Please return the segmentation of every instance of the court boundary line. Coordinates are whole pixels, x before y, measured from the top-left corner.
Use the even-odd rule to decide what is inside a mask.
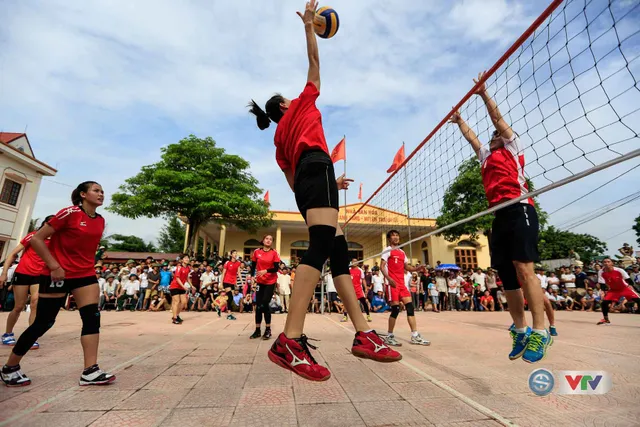
[[[111,372],[118,372],[129,365],[158,352],[165,347],[176,341],[179,338],[195,332],[213,323],[220,321],[220,318],[214,318],[214,319],[191,330],[169,341],[159,345],[144,353],[143,353],[117,365],[111,369]],[[80,389],[81,385],[76,385],[41,402],[30,408],[24,410],[5,420],[0,422],[0,427],[7,425],[12,422],[20,419],[40,408],[59,399],[70,396],[76,391]]]
[[[505,426],[513,427],[517,427],[516,423],[502,416],[496,412],[454,389],[448,385],[426,373],[410,363],[403,359],[398,362],[407,367],[429,381],[429,382],[445,391],[464,403],[478,411],[484,415]],[[351,333],[355,332],[342,325],[329,317],[325,319],[336,325]]]

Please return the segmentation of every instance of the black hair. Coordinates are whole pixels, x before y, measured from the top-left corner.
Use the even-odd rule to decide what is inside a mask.
[[[284,97],[279,94],[275,94],[265,103],[265,110],[261,109],[253,99],[247,106],[250,107],[250,113],[255,114],[258,127],[262,130],[267,129],[269,126],[271,121],[278,123],[283,116],[283,112],[280,108],[280,104],[284,102]]]
[[[38,229],[38,230],[40,229],[52,219],[55,215],[49,215],[44,219],[42,223]]]
[[[73,205],[76,206],[80,205],[82,202],[81,192],[88,192],[92,185],[96,184],[100,185],[94,181],[86,181],[79,184],[73,191],[71,195],[71,200]]]
[[[396,234],[400,235],[399,231],[398,231],[394,229],[390,230],[389,230],[387,234],[387,239],[390,239],[391,235],[395,233]]]

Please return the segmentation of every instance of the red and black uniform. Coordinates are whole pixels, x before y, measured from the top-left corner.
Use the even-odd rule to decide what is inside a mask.
[[[363,281],[365,277],[363,270],[356,266],[351,266],[349,270],[353,286],[355,291],[356,297],[359,301],[364,309],[365,312],[368,316],[370,313],[368,303],[365,297],[363,289]],[[345,308],[344,315],[347,316],[347,312]]]
[[[235,289],[236,286],[238,270],[241,264],[241,262],[237,260],[230,260],[225,263],[223,268],[226,272],[223,279],[223,284],[224,288],[228,288]]]
[[[634,302],[640,305],[640,297],[626,281],[630,279],[630,277],[626,271],[618,267],[614,267],[611,271],[600,270],[599,272],[598,283],[606,285],[608,289],[603,300],[601,305],[604,321],[599,322],[598,324],[609,323],[608,315],[609,311],[609,305],[612,303],[619,303],[623,298],[630,302]]]
[[[409,261],[404,251],[399,248],[393,248],[389,246],[385,250],[381,259],[385,261],[388,276],[395,282],[396,286],[394,287],[389,286],[388,293],[391,303],[399,303],[402,299],[411,298],[411,293],[407,288],[405,282],[405,266]]]
[[[279,268],[280,258],[278,252],[273,249],[266,250],[259,248],[253,252],[251,260],[252,262],[252,276],[256,276],[257,271],[267,270],[267,273],[256,278],[257,287],[256,296],[256,307],[255,314],[256,324],[261,324],[262,320],[262,315],[264,314],[266,324],[270,326],[271,318],[271,314],[269,304],[273,296],[277,279],[277,273]]]
[[[26,235],[20,242],[24,249],[18,265],[13,276],[13,285],[32,285],[39,284],[40,276],[45,264],[32,247],[30,243],[32,238],[36,233],[35,231]],[[50,242],[50,239],[46,239],[44,243],[48,246]]]
[[[65,280],[53,283],[50,278],[50,271],[45,264],[40,273],[40,293],[67,293],[75,289],[97,283],[94,266],[94,256],[105,228],[105,221],[103,217],[96,213],[94,217],[89,216],[80,206],[71,206],[60,211],[48,221],[49,225],[55,229],[48,246],[49,250],[54,258],[65,272]]]
[[[533,199],[527,198],[518,203],[509,206],[496,211],[493,223],[490,243],[491,249],[491,265],[498,270],[506,290],[514,290],[520,288],[512,261],[531,262],[539,262],[538,243],[539,222]],[[493,151],[485,146],[481,147],[478,156],[482,166],[481,172],[486,195],[490,206],[494,206],[502,202],[523,196],[529,192],[524,172],[525,161],[524,156],[524,150],[517,135],[513,133],[512,137],[508,139],[504,138],[504,146]]]
[[[322,126],[321,114],[314,103],[320,94],[314,83],[308,82],[298,98],[294,99],[278,124],[274,138],[276,149],[276,160],[282,170],[291,170],[294,175],[294,191],[297,205],[302,215],[306,219],[307,209],[326,207],[338,208],[338,191],[333,164],[330,157]]]
[[[170,296],[185,294],[186,291],[183,285],[187,283],[189,278],[190,271],[189,267],[182,266],[178,266],[175,271],[173,279],[169,286]],[[181,286],[180,282],[183,284]],[[179,283],[178,278],[180,281]]]

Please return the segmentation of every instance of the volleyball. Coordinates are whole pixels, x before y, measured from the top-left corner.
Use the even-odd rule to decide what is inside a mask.
[[[316,12],[314,20],[314,30],[319,37],[327,39],[333,37],[337,32],[339,28],[339,17],[335,10],[329,7],[321,7]]]

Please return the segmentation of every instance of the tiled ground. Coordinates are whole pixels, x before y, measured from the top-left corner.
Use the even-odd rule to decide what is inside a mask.
[[[337,315],[308,315],[306,330],[308,336],[320,339],[317,359],[331,368],[334,377],[323,383],[312,383],[295,376],[267,360],[268,342],[247,339],[253,329],[251,315],[242,315],[233,323],[210,313],[184,313],[184,325],[171,325],[167,313],[103,312],[100,359],[102,367],[117,374],[117,382],[107,387],[81,388],[76,385],[82,361],[79,342],[80,320],[77,312],[61,312],[54,328],[41,341],[41,349],[28,354],[22,365],[34,384],[17,390],[0,387],[0,425],[31,426],[279,426],[476,426],[516,425],[529,426],[638,426],[640,417],[640,315],[612,315],[613,326],[595,327],[599,314],[558,312],[559,335],[547,359],[539,365],[553,370],[605,370],[613,374],[613,391],[602,396],[570,396],[553,394],[538,398],[528,389],[527,378],[534,367],[521,361],[510,362],[506,356],[510,345],[506,328],[510,322],[507,313],[417,313],[420,330],[433,342],[431,347],[410,346],[404,315],[399,319],[397,335],[403,340],[401,363],[383,364],[357,359],[349,354],[352,337],[351,325],[340,323]],[[373,327],[385,331],[387,315],[374,315]],[[281,331],[285,315],[274,315],[274,333]],[[21,316],[17,331],[24,329],[28,316]],[[3,362],[10,349],[0,347]],[[1,313],[0,325],[4,326],[7,313]]]

